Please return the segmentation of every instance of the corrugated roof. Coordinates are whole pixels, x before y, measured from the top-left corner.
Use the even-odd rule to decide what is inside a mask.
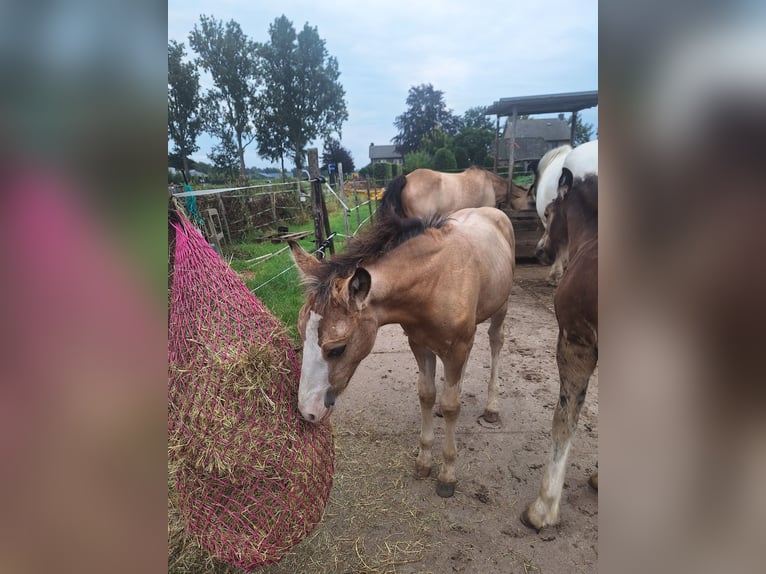
[[[592,91],[537,95],[520,97],[502,98],[487,108],[486,115],[511,116],[515,110],[518,115],[529,115],[578,111],[598,105],[598,90]]]
[[[532,119],[517,119],[516,126],[516,139],[531,138],[541,138],[547,141],[570,140],[570,128],[566,120],[561,120],[557,118],[534,118]],[[505,129],[503,137],[510,138],[511,134],[512,123],[510,121]]]

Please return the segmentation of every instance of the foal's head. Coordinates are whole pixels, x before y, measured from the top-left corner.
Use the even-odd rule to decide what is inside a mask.
[[[298,399],[298,407],[301,414],[308,421],[319,422],[329,415],[337,397],[344,391],[361,360],[371,352],[376,337],[378,325],[367,308],[367,299],[371,284],[370,274],[363,267],[358,267],[348,276],[326,276],[326,263],[321,263],[309,255],[295,243],[291,243],[293,257],[308,288],[307,299],[299,313],[298,327],[303,343],[303,358]]]

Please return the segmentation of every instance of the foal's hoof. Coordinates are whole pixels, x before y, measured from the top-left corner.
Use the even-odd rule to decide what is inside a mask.
[[[598,473],[595,473],[589,478],[588,483],[597,493],[598,491]]]
[[[416,464],[415,474],[417,478],[421,479],[425,479],[430,475],[431,471],[431,466],[425,466],[421,467],[421,466]]]
[[[443,414],[441,410],[441,408],[439,404],[438,403],[435,407],[433,412],[434,416],[438,417],[443,418]]]
[[[484,412],[477,420],[480,425],[486,427],[486,428],[497,429],[501,427],[499,413],[486,410]]]
[[[436,491],[439,496],[444,498],[448,498],[454,496],[455,487],[455,483],[444,483],[437,481]]]
[[[499,421],[499,413],[497,412],[493,412],[486,410],[485,410],[482,416],[486,422],[491,424],[498,423]]]
[[[540,532],[541,528],[533,524],[531,520],[528,513],[528,509],[525,509],[520,516],[520,521],[527,527],[534,530],[538,533]]]

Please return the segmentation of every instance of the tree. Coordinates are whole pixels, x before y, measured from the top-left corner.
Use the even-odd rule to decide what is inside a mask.
[[[583,122],[578,114],[576,113],[571,115],[567,122],[571,130],[572,120],[574,116],[575,126],[573,142],[573,147],[589,141],[593,138],[593,132],[594,128],[592,124]]]
[[[422,168],[431,169],[432,167],[433,159],[431,155],[424,151],[417,151],[408,153],[404,157],[404,161],[405,169],[408,173],[417,169]]]
[[[229,178],[234,179],[234,175],[237,170],[239,159],[239,151],[233,133],[230,129],[225,129],[219,134],[220,142],[212,148],[211,153],[207,155],[213,163],[215,168]],[[244,176],[240,172],[240,178]]]
[[[457,165],[455,155],[449,148],[442,148],[437,150],[433,158],[433,169],[439,171],[452,171],[456,169]]]
[[[429,134],[424,137],[417,151],[424,151],[433,157],[437,151],[442,148],[453,149],[453,139],[446,133],[442,130],[440,126],[436,126]]]
[[[495,131],[494,127],[487,128],[469,127],[464,127],[458,135],[454,139],[454,145],[456,149],[461,148],[465,150],[467,157],[466,156],[467,167],[471,165],[483,166],[495,140]],[[462,163],[458,161],[459,167],[465,167],[459,164]]]
[[[349,151],[341,145],[338,140],[331,138],[324,142],[324,145],[322,158],[324,170],[330,163],[337,164],[342,163],[344,174],[349,174],[355,170],[354,162]]]
[[[302,169],[306,144],[318,137],[328,138],[334,133],[340,134],[343,122],[348,119],[344,89],[338,80],[340,75],[337,59],[328,54],[324,41],[320,38],[316,27],[305,24],[300,33],[296,33],[291,21],[282,14],[269,28],[269,43],[259,46],[265,87],[257,102],[256,129],[259,139],[259,153],[274,160],[283,158],[289,149],[292,153],[296,168]]]
[[[485,106],[477,106],[468,109],[461,118],[463,129],[470,128],[491,130],[494,134],[495,126],[486,113],[487,107]]]
[[[195,25],[189,37],[191,47],[198,53],[198,64],[212,76],[214,87],[208,91],[206,99],[206,130],[221,139],[223,146],[235,145],[239,162],[239,171],[241,179],[246,177],[246,169],[244,159],[244,150],[255,138],[250,120],[253,114],[256,91],[259,81],[259,75],[256,57],[256,44],[248,39],[237,22],[230,20],[225,26],[214,18],[201,15],[199,26]],[[223,141],[231,136],[232,141]]]
[[[442,91],[434,89],[431,83],[410,87],[406,101],[408,108],[403,114],[395,118],[394,126],[400,131],[392,140],[403,155],[418,149],[424,138],[428,136],[438,127],[445,133],[451,136],[456,135],[460,128],[460,118],[454,115],[452,111],[446,107]]]
[[[180,159],[180,166],[188,176],[190,170],[188,155],[198,150],[196,140],[202,129],[202,118],[200,114],[201,99],[199,93],[199,75],[194,64],[190,62],[183,62],[185,51],[184,45],[171,40],[168,44],[168,136],[174,143],[174,151]]]

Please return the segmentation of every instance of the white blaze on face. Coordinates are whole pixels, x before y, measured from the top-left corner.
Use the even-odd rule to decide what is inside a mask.
[[[306,335],[304,340],[302,366],[298,396],[298,408],[305,419],[318,423],[325,415],[327,410],[324,404],[326,391],[330,389],[328,364],[324,358],[319,343],[319,323],[323,317],[311,310],[305,331]]]

